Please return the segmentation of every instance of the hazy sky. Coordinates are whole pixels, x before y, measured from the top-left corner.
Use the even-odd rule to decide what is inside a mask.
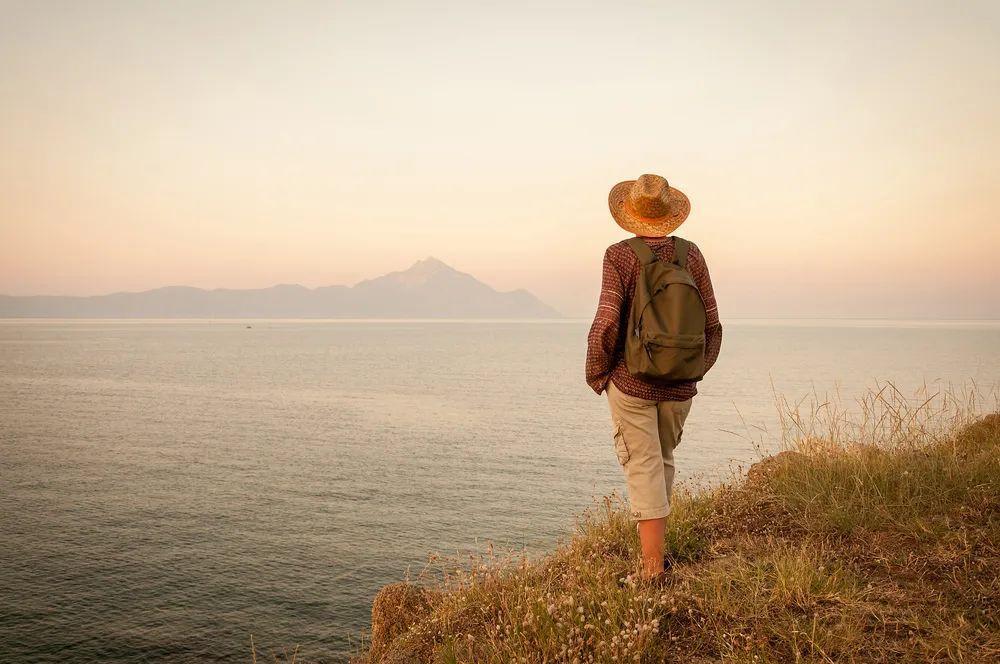
[[[696,242],[708,257],[723,316],[772,314],[1000,318],[1000,2],[939,2],[498,2],[61,2],[0,0],[0,292],[11,294],[90,294],[180,284],[213,287],[354,283],[433,255],[502,289],[528,288],[569,315],[588,316],[595,307],[603,249],[624,236],[607,213],[607,191],[615,182],[660,172],[692,199],[692,214],[678,233]]]

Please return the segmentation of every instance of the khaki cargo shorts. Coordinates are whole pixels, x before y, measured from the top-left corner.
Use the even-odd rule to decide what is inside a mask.
[[[674,472],[673,450],[680,441],[684,424],[693,400],[677,401],[655,401],[637,398],[624,394],[609,381],[606,391],[611,412],[615,451],[625,473],[631,516],[636,520],[663,518],[669,514]]]

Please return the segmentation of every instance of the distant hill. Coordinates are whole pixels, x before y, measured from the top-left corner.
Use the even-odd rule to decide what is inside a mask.
[[[353,286],[330,286],[311,289],[298,285],[279,285],[262,289],[205,289],[175,286],[140,292],[84,297],[49,296],[0,296],[0,317],[99,318],[544,318],[559,317],[559,313],[526,290],[500,292],[434,258],[426,258],[408,269],[361,282]]]

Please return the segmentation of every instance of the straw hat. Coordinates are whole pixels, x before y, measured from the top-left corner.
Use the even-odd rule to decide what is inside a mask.
[[[670,187],[666,179],[657,175],[643,174],[636,180],[621,182],[613,187],[609,194],[609,207],[614,220],[625,230],[640,236],[655,237],[668,235],[684,222],[690,211],[690,202],[686,195],[677,189]]]

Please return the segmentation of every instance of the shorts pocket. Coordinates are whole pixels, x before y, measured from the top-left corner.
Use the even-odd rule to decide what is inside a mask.
[[[620,424],[616,423],[614,427],[613,438],[614,436],[614,447],[619,463],[624,466],[628,461],[630,457],[630,453]]]

